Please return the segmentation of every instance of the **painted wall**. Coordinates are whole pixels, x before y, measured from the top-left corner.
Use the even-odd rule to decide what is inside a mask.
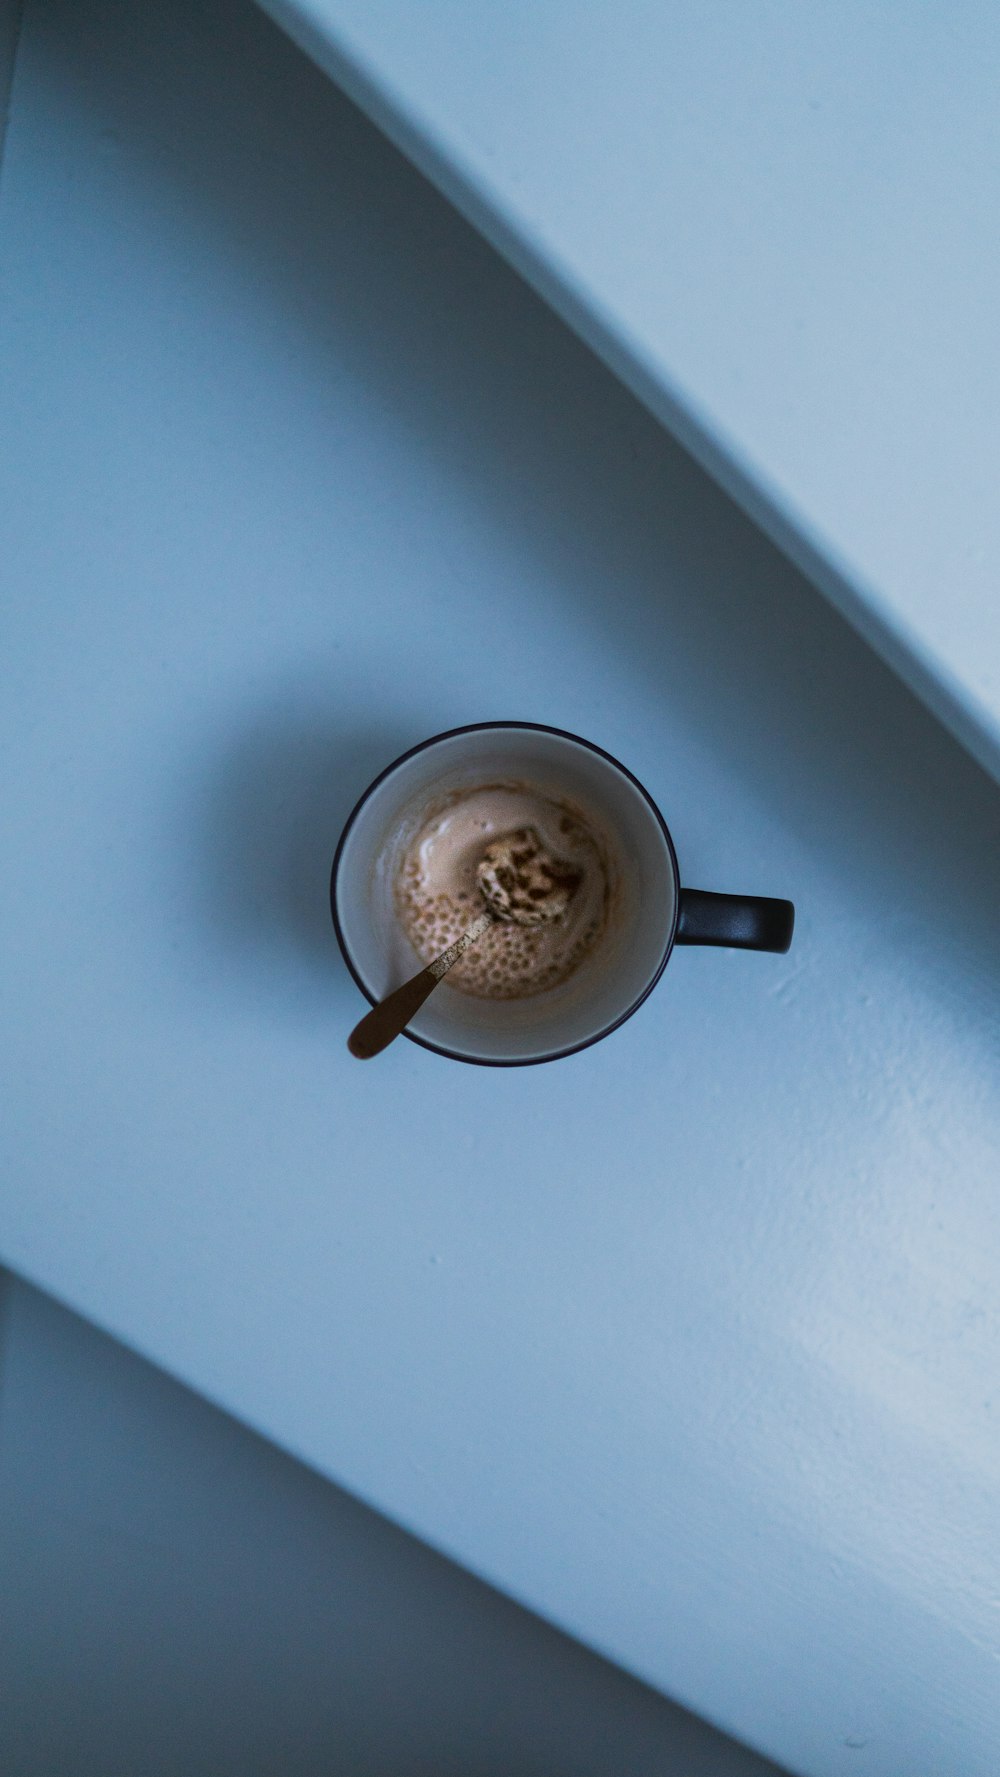
[[[1000,778],[1000,699],[994,565],[1000,545],[992,466],[1000,457],[1000,355],[993,315],[1000,303],[1000,270],[991,239],[1000,199],[1000,147],[995,90],[1000,31],[992,0],[962,0],[915,10],[908,0],[674,0],[668,5],[520,0],[265,0],[265,4],[597,351]]]
[[[1,1059],[0,1259],[528,1607],[787,1766],[815,1777],[996,1777],[1000,1762],[996,1403],[1000,825],[996,787],[623,388],[249,0],[45,0],[26,8],[0,192],[0,470],[4,628],[0,723],[6,852],[0,879]],[[680,952],[639,1014],[604,1044],[547,1070],[461,1070],[403,1044],[364,1070],[343,1045],[359,1006],[329,928],[327,872],[339,825],[367,780],[407,743],[502,710],[581,731],[627,761],[664,804],[689,882],[794,897],[799,926],[788,958]]]
[[[21,0],[0,0],[0,171],[2,171],[2,158],[3,142],[6,131],[8,104],[21,17]]]
[[[0,1769],[6,1777],[481,1777],[768,1777],[774,1768],[607,1664],[400,1531],[40,1294],[10,1277],[0,1280]]]

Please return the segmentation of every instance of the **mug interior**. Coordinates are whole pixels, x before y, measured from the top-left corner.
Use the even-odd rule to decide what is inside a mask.
[[[434,802],[453,791],[506,781],[525,783],[553,798],[578,803],[601,840],[608,859],[613,909],[604,936],[567,981],[534,996],[509,1000],[477,998],[443,981],[408,1026],[407,1036],[453,1058],[476,1062],[515,1065],[555,1058],[604,1036],[636,1008],[660,974],[672,945],[677,913],[677,873],[671,842],[654,803],[623,767],[585,741],[554,730],[513,723],[463,729],[434,739],[390,766],[357,806],[340,841],[331,885],[334,917],[345,958],[361,988],[374,1003],[424,965],[400,924],[394,905],[394,886],[402,858]]]

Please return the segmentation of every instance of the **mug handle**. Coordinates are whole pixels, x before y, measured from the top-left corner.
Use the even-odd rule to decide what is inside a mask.
[[[678,921],[675,938],[677,944],[716,946],[784,953],[790,948],[794,924],[794,906],[789,900],[754,896],[740,896],[681,888]]]

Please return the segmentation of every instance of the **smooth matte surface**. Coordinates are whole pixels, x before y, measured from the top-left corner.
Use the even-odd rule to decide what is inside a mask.
[[[6,131],[9,96],[21,16],[21,0],[0,0],[0,169],[2,165],[3,143]]]
[[[0,198],[0,372],[3,384],[5,869],[0,877],[5,1091],[0,1252],[9,1263],[502,1588],[797,1772],[994,1776],[1000,1762],[996,1406],[1000,809],[993,784],[637,404],[252,5],[49,0],[26,14]],[[362,1006],[336,952],[326,894],[340,822],[376,771],[409,744],[453,724],[501,715],[549,721],[588,735],[630,765],[664,806],[688,883],[793,898],[798,928],[788,957],[680,951],[641,1013],[597,1048],[546,1069],[462,1069],[406,1044],[361,1068],[344,1044]]]
[[[17,1279],[0,1276],[0,1767],[5,1777],[373,1777],[608,1777],[777,1777],[777,1769],[599,1659],[422,1545]]]
[[[668,0],[589,0],[476,0],[264,0],[265,5],[543,293],[880,650],[995,775],[1000,775],[1000,633],[995,566],[1000,553],[996,468],[1000,458],[1000,261],[994,243],[1000,204],[1000,11],[988,0],[914,7],[905,0]]]

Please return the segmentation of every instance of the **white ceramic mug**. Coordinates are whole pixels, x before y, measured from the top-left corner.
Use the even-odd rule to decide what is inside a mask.
[[[399,925],[394,906],[394,886],[401,858],[436,798],[459,789],[506,780],[527,783],[552,797],[580,803],[602,831],[618,878],[614,917],[601,942],[566,982],[545,992],[513,1001],[477,998],[441,983],[404,1031],[412,1041],[453,1059],[488,1065],[523,1065],[564,1057],[607,1036],[637,1010],[661,976],[675,945],[702,944],[785,952],[791,941],[795,910],[787,900],[726,895],[682,888],[674,846],[667,825],[651,796],[626,767],[596,745],[562,730],[532,723],[504,722],[471,725],[432,737],[395,760],[364,792],[345,825],[333,862],[330,908],[346,964],[365,997],[374,1004],[424,965]]]

